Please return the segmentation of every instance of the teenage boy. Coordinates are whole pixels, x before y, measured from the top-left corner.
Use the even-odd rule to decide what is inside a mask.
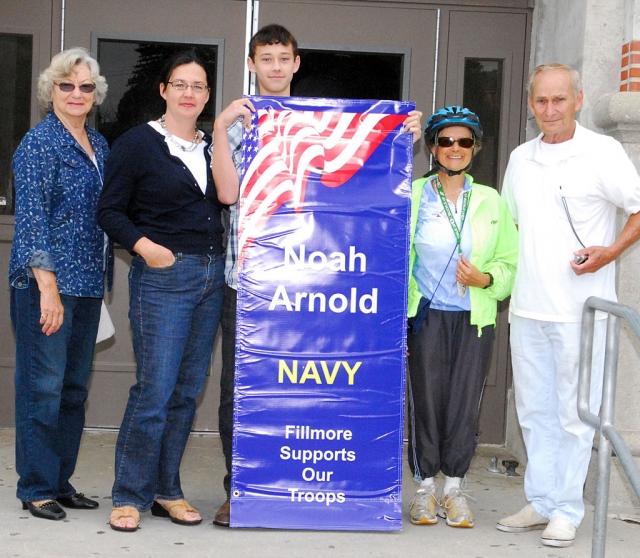
[[[213,523],[228,528],[230,520],[230,495],[235,357],[236,329],[238,231],[238,207],[235,203],[229,209],[228,235],[226,252],[225,275],[226,284],[224,294],[221,323],[222,329],[222,368],[220,385],[219,428],[227,472],[224,479],[224,487],[228,497],[216,514]],[[252,38],[249,44],[248,69],[257,76],[261,96],[290,96],[290,84],[300,65],[297,42],[294,36],[282,25],[270,24],[260,29]],[[243,98],[234,101],[220,113],[214,123],[214,143],[212,161],[213,180],[218,184],[224,183],[232,185],[239,190],[239,176],[242,163],[242,129],[251,125],[251,113],[255,108],[249,99]],[[404,130],[413,134],[415,143],[421,135],[420,111],[411,111],[404,123]]]

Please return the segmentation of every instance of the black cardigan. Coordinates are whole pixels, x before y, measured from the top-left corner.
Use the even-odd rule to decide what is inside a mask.
[[[193,175],[179,158],[171,155],[164,136],[147,124],[143,124],[128,131],[115,142],[106,163],[104,184],[98,207],[98,223],[111,239],[120,244],[133,254],[133,246],[144,236],[176,253],[191,254],[221,254],[223,227],[221,221],[221,210],[224,206],[219,201],[211,173],[207,172],[208,180],[206,191],[204,195]],[[208,170],[210,163],[210,154],[205,146],[205,156]],[[212,138],[205,134],[204,141],[210,146]]]

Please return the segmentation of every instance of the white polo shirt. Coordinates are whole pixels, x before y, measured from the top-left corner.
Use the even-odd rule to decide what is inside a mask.
[[[584,303],[590,295],[616,301],[614,262],[593,273],[577,276],[569,266],[574,254],[581,246],[570,226],[562,201],[564,196],[577,235],[585,246],[610,246],[616,238],[616,214],[618,206],[629,214],[640,212],[640,177],[620,143],[610,137],[595,133],[577,124],[573,139],[558,145],[543,144],[541,135],[515,149],[511,154],[502,189],[502,194],[519,229],[520,246],[518,266],[510,307],[512,314],[532,319],[559,322],[580,322]]]

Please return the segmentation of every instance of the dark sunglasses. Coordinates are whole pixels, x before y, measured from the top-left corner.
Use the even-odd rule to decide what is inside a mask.
[[[57,83],[56,84],[62,92],[70,92],[75,91],[76,85],[71,83],[65,82]],[[86,94],[91,93],[96,89],[96,84],[92,83],[88,83],[86,84],[82,84],[77,86],[81,92]]]
[[[437,142],[438,146],[445,148],[452,147],[456,142],[462,148],[466,148],[466,149],[474,147],[475,143],[475,139],[466,137],[457,139],[450,137],[438,137]]]

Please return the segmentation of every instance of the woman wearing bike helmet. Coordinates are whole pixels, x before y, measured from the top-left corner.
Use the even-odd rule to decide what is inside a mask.
[[[449,526],[473,528],[474,523],[463,481],[475,451],[479,410],[485,378],[490,364],[498,303],[511,293],[516,268],[518,244],[517,231],[506,205],[495,189],[474,183],[473,178],[466,174],[480,148],[483,131],[476,113],[458,106],[448,106],[438,111],[429,118],[425,131],[425,140],[434,160],[434,168],[426,177],[413,182],[408,316],[410,329],[408,336],[411,422],[409,462],[415,479],[421,483],[409,508],[413,524],[437,524],[438,510]],[[439,470],[446,476],[444,488],[440,496],[434,479]]]

